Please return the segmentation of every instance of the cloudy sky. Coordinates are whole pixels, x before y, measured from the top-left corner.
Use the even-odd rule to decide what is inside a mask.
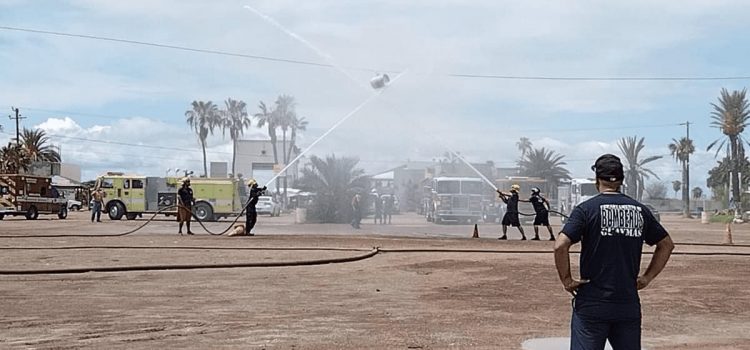
[[[650,167],[666,182],[679,179],[679,167],[668,154],[667,144],[686,133],[682,122],[691,121],[691,135],[699,149],[692,159],[692,185],[705,186],[705,174],[716,162],[705,146],[723,135],[710,125],[711,102],[715,102],[721,88],[743,89],[749,80],[530,80],[459,77],[454,75],[528,76],[594,78],[750,76],[746,65],[749,47],[746,16],[750,3],[743,1],[480,1],[426,0],[338,1],[308,0],[239,1],[145,0],[117,1],[81,0],[0,1],[0,77],[0,108],[21,107],[23,126],[44,128],[61,148],[64,161],[82,165],[84,181],[104,171],[118,169],[159,176],[169,167],[201,169],[200,144],[185,122],[184,114],[193,100],[211,100],[221,105],[227,97],[246,101],[255,114],[259,100],[269,104],[280,94],[292,94],[298,102],[297,112],[311,123],[299,142],[305,147],[375,92],[366,85],[375,72],[404,72],[396,82],[310,151],[317,155],[358,156],[368,172],[375,173],[407,160],[430,160],[453,148],[472,161],[492,160],[500,166],[513,166],[519,154],[514,143],[522,136],[529,137],[536,147],[548,147],[565,156],[570,172],[577,177],[590,176],[589,165],[602,152],[619,153],[615,142],[624,136],[645,136],[644,156],[666,155]],[[19,31],[11,28],[87,35],[332,65],[336,68]],[[209,139],[208,161],[231,160],[230,141],[217,135]],[[3,116],[0,142],[5,143],[14,131],[14,123]],[[254,127],[246,132],[246,138],[264,138],[264,132]],[[264,18],[247,6],[269,17]]]

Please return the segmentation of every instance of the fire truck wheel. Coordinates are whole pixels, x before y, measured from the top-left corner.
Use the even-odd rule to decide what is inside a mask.
[[[204,202],[200,202],[194,205],[193,211],[197,218],[201,221],[214,221],[213,209],[210,205]]]
[[[4,214],[0,214],[0,220],[3,220],[4,216]]]
[[[26,213],[25,217],[26,217],[27,220],[35,220],[37,219],[39,214],[38,211],[35,206],[31,206]]]
[[[125,213],[125,209],[123,205],[119,203],[115,203],[111,205],[110,205],[108,209],[108,214],[111,220],[120,220],[124,214]]]
[[[68,212],[67,208],[63,207],[59,210],[58,217],[60,219],[66,219],[68,214]]]
[[[138,217],[138,213],[127,213],[126,216],[127,220],[134,220]]]

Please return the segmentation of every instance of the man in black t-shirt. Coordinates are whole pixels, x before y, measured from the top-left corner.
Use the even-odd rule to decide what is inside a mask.
[[[507,227],[510,226],[517,227],[522,236],[522,240],[527,240],[523,229],[520,224],[518,208],[520,186],[516,184],[512,184],[509,195],[499,190],[497,190],[500,197],[506,205],[506,212],[501,222],[503,235],[498,239],[503,240],[507,240]]]
[[[618,157],[606,154],[598,158],[592,169],[596,174],[596,183],[600,194],[578,205],[571,214],[556,242],[554,254],[557,271],[565,289],[574,296],[571,324],[571,350],[603,350],[607,339],[614,349],[640,349],[641,331],[641,312],[638,290],[645,288],[663,269],[670,257],[674,244],[666,231],[653,216],[647,207],[635,200],[618,192],[624,177],[623,167]],[[580,266],[580,281],[571,277],[569,253],[570,246],[581,241]],[[651,262],[643,275],[639,275],[643,242],[656,246]]]
[[[535,236],[531,240],[539,240],[539,225],[546,226],[550,235],[549,241],[554,241],[555,239],[553,231],[549,221],[549,202],[540,193],[540,189],[536,187],[531,189],[531,196],[528,201],[531,203],[535,211],[535,218],[533,223]]]

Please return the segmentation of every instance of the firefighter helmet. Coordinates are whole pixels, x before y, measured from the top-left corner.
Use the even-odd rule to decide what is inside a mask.
[[[247,186],[251,187],[255,185],[257,185],[257,181],[255,179],[251,178],[252,179],[247,180]]]
[[[188,177],[184,177],[179,181],[183,184],[190,184],[190,178]]]
[[[511,185],[511,191],[516,191],[516,192],[520,191],[520,186],[518,184],[515,184]]]
[[[533,194],[538,194],[540,193],[540,189],[538,187],[535,187],[531,188],[532,195]]]

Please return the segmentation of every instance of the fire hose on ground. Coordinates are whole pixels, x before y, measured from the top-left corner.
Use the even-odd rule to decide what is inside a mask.
[[[310,266],[354,262],[368,259],[382,253],[399,253],[403,254],[426,253],[441,253],[498,254],[551,254],[551,250],[503,250],[481,249],[449,249],[427,248],[383,248],[375,247],[369,250],[354,248],[326,247],[293,247],[289,248],[267,247],[236,248],[232,247],[161,247],[113,246],[69,246],[65,247],[0,247],[0,250],[28,250],[37,249],[41,250],[82,249],[192,249],[208,250],[212,249],[231,250],[301,250],[332,251],[358,251],[366,253],[350,257],[273,262],[253,262],[206,264],[175,264],[137,265],[81,267],[73,268],[39,269],[11,270],[0,270],[0,275],[17,275],[70,274],[94,272],[112,272],[189,270],[272,267]],[[750,252],[673,252],[672,255],[681,256],[750,256]],[[651,251],[643,254],[652,255]],[[741,247],[750,247],[750,245],[744,245]],[[581,252],[571,251],[576,254]]]

